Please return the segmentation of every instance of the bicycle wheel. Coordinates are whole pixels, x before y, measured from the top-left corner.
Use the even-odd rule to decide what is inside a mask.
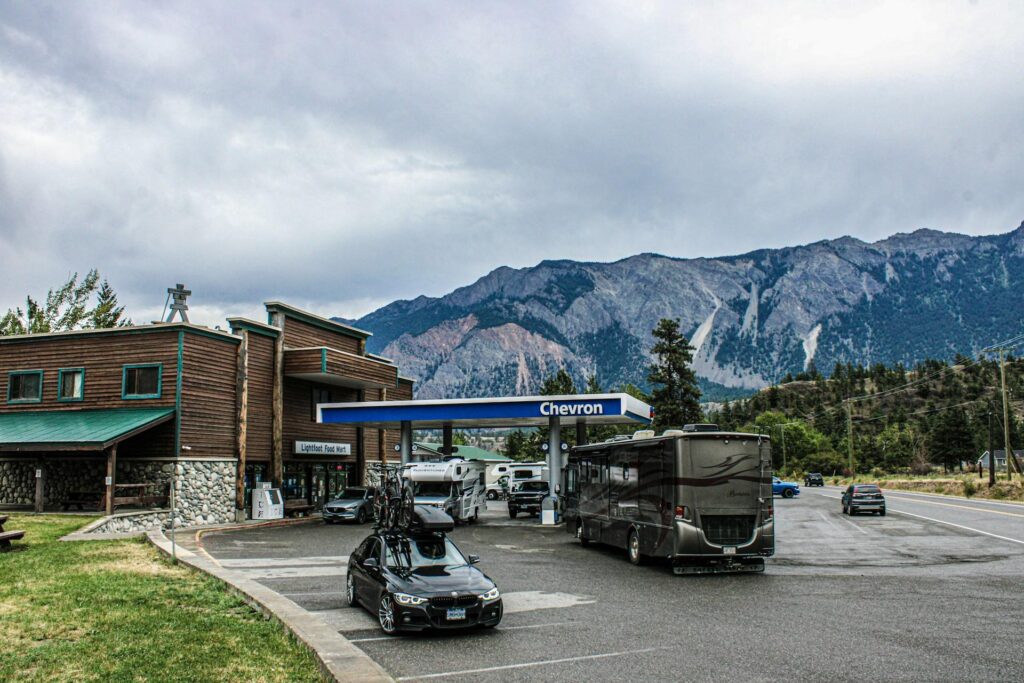
[[[412,522],[413,518],[415,502],[411,486],[406,485],[403,488],[401,500],[400,511],[398,523],[404,529],[408,529]]]

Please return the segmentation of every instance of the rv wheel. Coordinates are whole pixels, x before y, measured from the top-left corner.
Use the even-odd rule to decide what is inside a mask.
[[[634,528],[630,533],[627,544],[627,552],[629,561],[636,566],[644,564],[644,558],[640,551],[640,546],[639,537],[637,532]]]
[[[487,491],[486,496],[487,500],[495,500],[497,499],[497,495],[495,491],[491,490]]]
[[[509,506],[509,514],[510,518],[515,519],[518,513],[518,509],[512,506]]]
[[[586,547],[590,544],[590,540],[584,536],[583,522],[578,520],[576,530],[576,537],[580,540],[581,546]]]

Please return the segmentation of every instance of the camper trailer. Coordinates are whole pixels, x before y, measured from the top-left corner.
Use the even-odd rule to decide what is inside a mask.
[[[534,463],[510,463],[509,466],[511,475],[509,484],[513,489],[516,484],[526,481],[540,479],[538,480],[548,481],[548,468],[546,463],[540,462]]]
[[[412,485],[415,503],[442,509],[458,522],[477,521],[480,509],[485,509],[485,491],[486,463],[455,458],[440,462],[413,463],[403,467],[402,476]]]
[[[640,565],[646,558],[667,558],[677,574],[724,572],[763,572],[765,558],[774,554],[774,531],[770,443],[766,436],[718,431],[714,425],[688,425],[687,430],[672,430],[660,436],[640,432],[637,438],[576,447],[570,453],[563,481],[566,527],[584,545],[597,542],[625,549],[630,562]]]

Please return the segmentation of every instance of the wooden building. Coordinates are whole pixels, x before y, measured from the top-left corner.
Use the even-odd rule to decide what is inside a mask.
[[[268,322],[229,318],[230,332],[183,323],[164,323],[112,329],[0,337],[0,506],[28,505],[40,509],[101,502],[109,515],[119,503],[138,503],[151,508],[165,508],[169,483],[174,473],[180,511],[186,524],[220,523],[244,516],[249,490],[260,481],[272,481],[288,499],[303,500],[317,508],[345,484],[363,483],[368,463],[384,460],[397,441],[397,434],[315,422],[315,405],[320,402],[411,399],[413,387],[392,362],[365,352],[369,333],[278,302],[268,302]],[[158,512],[130,521],[145,527],[165,520]]]

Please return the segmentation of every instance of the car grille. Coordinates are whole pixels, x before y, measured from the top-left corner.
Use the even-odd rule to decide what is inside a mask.
[[[749,541],[753,536],[756,517],[752,515],[701,515],[702,526],[706,539],[712,543],[723,545],[738,545]]]
[[[431,598],[430,602],[431,606],[440,608],[461,607],[468,607],[476,604],[478,600],[478,596],[474,595],[462,595],[457,597],[443,596]]]

